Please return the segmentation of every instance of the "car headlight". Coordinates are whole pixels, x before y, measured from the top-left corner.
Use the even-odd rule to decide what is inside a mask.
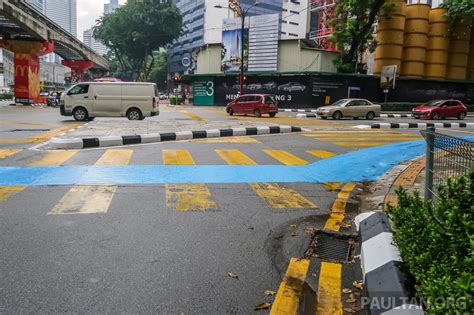
[[[322,110],[320,111],[325,113],[330,112],[330,109],[320,109]]]

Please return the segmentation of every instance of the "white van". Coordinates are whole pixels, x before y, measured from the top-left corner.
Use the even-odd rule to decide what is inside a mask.
[[[80,121],[92,120],[96,117],[126,117],[130,120],[141,120],[146,117],[159,115],[157,88],[154,83],[129,82],[83,82],[73,86],[61,95],[60,112],[62,116],[73,116],[75,120]]]

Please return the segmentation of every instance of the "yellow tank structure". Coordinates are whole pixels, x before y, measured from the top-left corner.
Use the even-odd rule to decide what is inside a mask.
[[[404,41],[405,17],[406,3],[402,0],[391,0],[390,2],[394,5],[394,9],[390,16],[388,16],[383,13],[379,16],[377,27],[377,32],[376,36],[377,46],[375,52],[374,74],[379,75],[383,66],[390,65],[397,65],[398,69],[400,69]]]
[[[465,80],[467,76],[468,72],[468,67],[470,43],[472,26],[472,20],[470,21],[462,20],[464,21],[457,22],[453,27],[449,48],[446,79],[457,80]]]
[[[400,73],[403,76],[423,77],[425,74],[425,66],[426,52],[428,44],[428,33],[430,28],[430,24],[429,20],[430,16],[431,5],[426,3],[414,3],[416,4],[411,4],[406,7],[406,16],[405,27],[404,44],[402,56],[401,70]]]
[[[425,77],[436,79],[445,79],[446,75],[448,55],[449,45],[449,20],[446,15],[447,11],[446,9],[439,7],[430,10],[429,19],[428,46],[427,44],[425,63]]]

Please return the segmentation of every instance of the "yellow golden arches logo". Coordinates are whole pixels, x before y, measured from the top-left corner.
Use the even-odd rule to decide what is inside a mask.
[[[15,68],[15,76],[18,76],[23,77],[28,73],[29,67],[26,65],[16,65]]]

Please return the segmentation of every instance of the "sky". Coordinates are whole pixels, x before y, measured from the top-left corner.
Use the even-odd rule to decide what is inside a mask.
[[[103,6],[105,3],[109,3],[109,0],[77,0],[77,34],[79,39],[82,40],[83,38],[83,31],[89,28],[95,24],[97,19],[103,14]],[[126,0],[119,0],[119,3],[122,4],[126,3]]]

